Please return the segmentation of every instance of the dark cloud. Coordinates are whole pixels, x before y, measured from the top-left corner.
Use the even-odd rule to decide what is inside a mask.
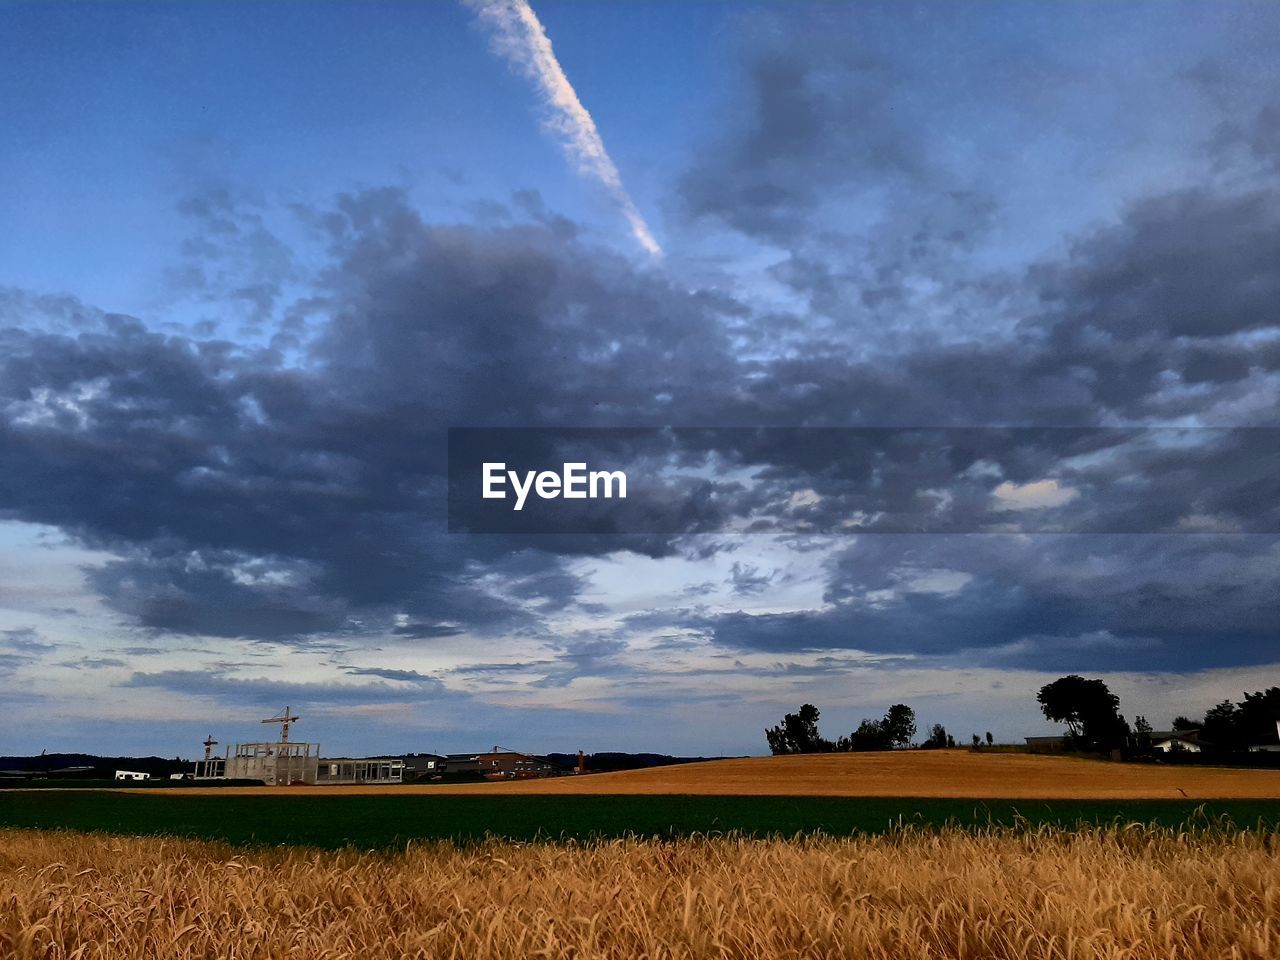
[[[94,670],[112,668],[121,668],[128,667],[129,663],[118,658],[92,657],[69,661],[64,661],[61,665],[76,669],[87,669]]]
[[[0,631],[0,676],[10,676],[22,668],[37,663],[58,648],[58,644],[46,642],[38,631],[29,627]]]
[[[306,370],[285,366],[275,353],[156,334],[129,317],[107,321],[107,331],[74,337],[15,330],[4,363],[8,417],[0,428],[7,473],[0,481],[0,498],[13,518],[55,525],[122,558],[93,572],[92,582],[116,608],[154,629],[225,636],[286,637],[348,629],[353,621],[408,615],[404,633],[421,637],[530,628],[539,614],[563,608],[577,588],[555,555],[614,550],[598,537],[520,547],[501,540],[462,542],[443,533],[443,427],[451,423],[609,417],[654,403],[655,390],[711,392],[732,368],[712,307],[597,251],[580,250],[558,232],[532,227],[488,231],[426,226],[396,190],[345,198],[328,218],[336,260],[325,281],[334,315]],[[504,580],[503,596],[484,584],[486,575]],[[630,374],[650,368],[654,382],[641,385]]]
[[[437,678],[431,677],[412,670],[408,670],[376,667],[364,668],[346,667],[344,671],[347,675],[358,676],[368,676],[377,677],[388,680],[431,684],[437,682]]]
[[[741,595],[749,595],[762,593],[771,585],[777,575],[777,571],[771,571],[767,573],[761,573],[757,565],[735,561],[731,569],[730,576],[728,581],[734,593]]]
[[[627,651],[628,645],[624,637],[616,635],[605,635],[580,632],[567,638],[553,641],[551,646],[557,651],[557,655],[550,665],[543,669],[543,677],[531,684],[536,687],[566,687],[575,680],[584,677],[619,677],[630,671],[618,658]]]
[[[394,683],[330,683],[285,681],[266,678],[240,678],[214,672],[170,670],[153,673],[137,672],[118,686],[132,688],[154,688],[189,696],[210,697],[229,704],[288,703],[303,708],[309,705],[337,706],[359,704],[400,702],[424,696],[445,696],[442,684],[434,678],[423,676],[411,678],[393,677]]]
[[[34,657],[54,651],[59,645],[45,640],[41,634],[33,628],[25,627],[0,631],[0,648],[10,651],[17,655]]]
[[[1236,195],[1194,188],[1146,199],[1132,205],[1118,225],[1098,231],[1077,243],[1067,264],[1040,272],[1041,299],[1064,310],[1065,318],[1055,329],[1058,340],[1088,356],[1134,341],[1177,348],[1180,338],[1217,338],[1275,326],[1280,280],[1275,266],[1280,259],[1280,200],[1273,187]],[[1094,333],[1092,352],[1083,341]]]
[[[555,664],[552,660],[530,661],[506,663],[475,663],[456,668],[452,672],[457,674],[468,675],[475,675],[498,674],[512,672],[526,672]]]
[[[877,13],[847,15],[834,9],[816,14],[810,9],[792,17],[785,28],[771,17],[748,18],[739,39],[741,63],[737,97],[730,110],[730,127],[702,153],[680,182],[680,194],[693,216],[713,216],[744,232],[775,241],[790,241],[805,228],[808,216],[838,190],[892,190],[927,181],[933,171],[922,143],[912,82],[922,79],[909,62],[891,58],[867,39],[866,21],[879,18]]]
[[[739,613],[701,618],[717,642],[731,648],[783,651],[839,649],[922,656],[942,661],[1052,669],[1187,670],[1206,664],[1237,665],[1273,662],[1280,629],[1280,610],[1274,602],[1274,584],[1280,573],[1280,545],[1274,537],[1038,536],[894,537],[860,537],[833,565],[826,593],[826,609],[793,614],[754,615]]]

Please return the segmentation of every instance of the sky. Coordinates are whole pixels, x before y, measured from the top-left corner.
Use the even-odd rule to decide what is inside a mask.
[[[1280,542],[1276,484],[1280,338],[1280,85],[1274,52],[1280,8],[1270,3],[573,3],[5,3],[0,16],[0,705],[0,755],[70,750],[192,756],[205,736],[250,741],[286,703],[303,717],[294,733],[337,755],[486,749],[761,754],[764,728],[809,701],[832,738],[901,701],[962,739],[990,730],[1001,741],[1056,732],[1039,714],[1034,691],[1066,672],[1100,677],[1154,727],[1280,681]],[[799,439],[760,445],[731,432],[678,438],[660,470],[664,495],[715,505],[693,525],[451,534],[446,517],[446,432],[455,428],[768,428]],[[819,429],[949,429],[932,447],[892,444],[869,471],[831,461],[830,434]],[[954,441],[967,428],[1014,428],[998,442]],[[618,443],[614,453],[653,467],[653,447]]]

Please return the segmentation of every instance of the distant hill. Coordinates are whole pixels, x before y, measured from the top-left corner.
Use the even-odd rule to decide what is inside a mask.
[[[27,777],[73,777],[79,779],[112,779],[116,770],[122,769],[148,773],[155,777],[166,777],[171,773],[190,772],[191,761],[153,757],[109,757],[79,753],[48,753],[34,756],[0,756],[0,778]]]
[[[724,759],[717,757],[680,757],[651,753],[602,752],[585,755],[586,769],[591,772],[613,772],[637,769],[643,769],[704,761],[712,759]],[[577,754],[552,753],[544,755],[547,760],[568,768],[574,768],[577,764]]]

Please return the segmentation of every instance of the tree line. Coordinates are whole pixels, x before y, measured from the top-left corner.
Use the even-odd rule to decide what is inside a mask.
[[[1069,675],[1042,687],[1036,697],[1047,719],[1067,724],[1069,743],[1078,749],[1099,752],[1119,751],[1124,754],[1142,755],[1152,753],[1154,729],[1144,716],[1136,716],[1132,727],[1119,711],[1120,701],[1101,679],[1087,680],[1077,675]],[[1245,694],[1239,703],[1226,700],[1208,710],[1201,721],[1179,716],[1174,719],[1172,732],[1184,735],[1194,733],[1197,745],[1203,752],[1224,754],[1243,753],[1255,746],[1278,744],[1277,723],[1280,718],[1280,686]]]
[[[819,710],[812,704],[803,704],[795,714],[787,713],[781,723],[765,730],[768,744],[773,755],[788,754],[888,750],[909,747],[917,733],[916,717],[912,708],[904,704],[893,704],[881,719],[864,718],[856,729],[833,740],[823,737],[818,730]],[[930,727],[928,738],[919,746],[924,749],[956,746],[956,741],[940,723]],[[983,742],[977,733],[971,737],[975,746]],[[994,743],[992,733],[986,732],[986,744]]]
[[[1152,727],[1143,716],[1136,716],[1132,727],[1120,712],[1120,698],[1111,692],[1104,681],[1071,674],[1040,687],[1036,698],[1046,719],[1066,725],[1068,746],[1083,751],[1140,756],[1153,752]],[[772,754],[818,753],[900,749],[911,746],[917,733],[916,715],[909,705],[893,704],[881,719],[864,718],[856,729],[833,740],[823,737],[818,729],[819,709],[807,703],[764,732]],[[1241,753],[1256,745],[1278,743],[1276,724],[1280,717],[1280,686],[1245,694],[1241,702],[1227,700],[1208,710],[1201,721],[1179,716],[1173,722],[1173,731],[1185,734],[1195,732],[1200,750],[1213,753]],[[919,748],[955,747],[956,741],[941,724],[933,724]],[[971,745],[980,747],[985,740],[974,732]],[[985,744],[995,743],[991,733],[986,732]]]

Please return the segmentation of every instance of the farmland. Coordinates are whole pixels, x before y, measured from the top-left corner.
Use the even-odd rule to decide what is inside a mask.
[[[230,956],[252,960],[290,956],[314,958],[553,958],[854,957],[906,960],[930,958],[1193,960],[1210,957],[1271,958],[1280,955],[1280,873],[1275,858],[1276,834],[1110,827],[1079,830],[900,831],[889,836],[762,841],[731,837],[679,841],[625,840],[585,845],[486,843],[472,846],[426,843],[393,853],[235,848],[216,843],[0,830],[0,956],[90,960]]]
[[[116,960],[147,957],[328,958],[675,958],[970,957],[997,960],[1267,958],[1280,954],[1280,802],[1273,772],[1132,766],[1065,758],[915,751],[900,755],[759,758],[543,781],[412,787],[95,790],[0,790],[0,956]]]
[[[490,835],[512,840],[580,841],[636,835],[669,837],[736,832],[753,837],[882,833],[900,823],[940,826],[951,823],[977,829],[990,824],[1105,824],[1117,821],[1176,826],[1225,818],[1241,828],[1280,828],[1280,802],[1249,800],[1219,801],[973,801],[938,798],[900,798],[640,796],[450,796],[365,794],[247,796],[229,789],[216,796],[191,796],[181,791],[39,791],[0,792],[0,827],[60,828],[128,835],[162,835],[219,840],[245,845],[278,844],[389,849],[413,840],[449,840],[472,844]]]
[[[366,793],[377,789],[402,795],[412,792],[467,795],[641,795],[891,797],[1000,799],[1280,799],[1280,770],[1263,770],[1111,763],[1077,757],[943,750],[801,755],[731,759],[586,776],[497,783],[377,787],[238,788],[236,793]]]
[[[758,758],[559,779],[457,785],[185,789],[0,791],[0,827],[65,828],[121,834],[159,834],[233,842],[388,848],[416,838],[475,842],[489,836],[518,840],[554,840],[734,833],[752,837],[878,833],[900,823],[978,827],[990,824],[1098,825],[1117,821],[1176,826],[1190,819],[1226,818],[1240,827],[1280,825],[1280,772],[1115,764],[1071,758],[914,751],[909,754]]]

